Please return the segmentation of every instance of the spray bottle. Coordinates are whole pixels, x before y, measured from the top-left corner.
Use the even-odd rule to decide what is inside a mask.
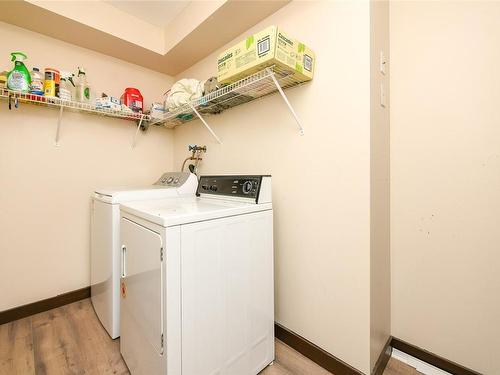
[[[20,52],[11,52],[12,59],[10,60],[14,62],[13,70],[9,74],[7,78],[7,88],[11,90],[24,92],[28,92],[30,88],[31,80],[30,74],[28,70],[23,62],[27,57],[24,53]]]
[[[92,102],[91,101],[90,91],[90,87],[87,81],[86,73],[84,69],[85,68],[78,67],[78,71],[76,85],[76,91],[75,100],[79,102],[88,103]]]
[[[74,84],[72,78],[72,74],[68,72],[61,71],[61,80],[59,90],[59,98],[62,100],[71,101],[73,97],[72,92],[73,92]]]

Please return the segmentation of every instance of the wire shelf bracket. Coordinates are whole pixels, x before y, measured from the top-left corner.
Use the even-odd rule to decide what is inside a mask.
[[[304,129],[299,118],[291,104],[288,99],[281,86],[275,76],[275,74],[270,68],[266,68],[266,70],[269,74],[278,91],[288,107],[297,124],[299,128],[299,133],[302,137],[304,134]]]
[[[136,129],[134,137],[132,143],[131,147],[132,149],[135,148],[137,142],[137,138],[142,125],[144,120],[145,115],[142,115],[138,121],[138,125]]]
[[[200,114],[194,106],[189,101],[189,106],[192,110],[202,122],[207,129],[220,145],[222,142],[220,139],[211,128],[205,120]]]
[[[62,120],[64,106],[60,106],[57,124],[55,138],[55,146],[58,147],[60,146],[59,142],[60,136],[60,132]]]

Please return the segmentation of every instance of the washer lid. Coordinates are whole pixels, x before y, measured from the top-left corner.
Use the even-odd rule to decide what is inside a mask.
[[[130,187],[131,186],[125,187],[105,188],[96,190],[94,194],[94,198],[109,203],[118,203],[136,200],[151,199],[158,199],[170,197],[178,197],[178,189],[174,187],[168,187],[157,185],[148,185],[150,186]]]
[[[197,175],[187,172],[165,172],[154,185],[139,186],[133,187],[128,186],[111,188],[105,188],[94,190],[93,198],[104,202],[113,204],[135,200],[158,199],[189,195],[194,195],[196,191],[198,183]]]
[[[260,204],[256,204],[227,201],[216,199],[193,197],[187,197],[183,198],[154,200],[131,202],[119,205],[122,212],[128,213],[159,225],[166,227],[209,220],[225,217],[239,215],[272,209],[272,203]]]
[[[95,193],[108,196],[114,196],[123,193],[131,192],[135,192],[149,190],[154,190],[162,188],[161,186],[153,185],[148,185],[146,186],[127,186],[117,187],[103,188],[97,189],[96,188]]]

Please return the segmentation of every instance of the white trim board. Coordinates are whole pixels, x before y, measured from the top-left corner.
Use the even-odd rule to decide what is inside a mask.
[[[393,348],[391,357],[404,363],[414,368],[421,373],[425,375],[452,375],[451,373],[447,372],[436,367],[428,363],[414,357],[397,349]]]

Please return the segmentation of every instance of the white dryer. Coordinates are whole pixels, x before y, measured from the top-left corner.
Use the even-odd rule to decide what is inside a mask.
[[[105,329],[113,339],[119,337],[120,295],[119,291],[120,279],[120,265],[121,253],[119,240],[120,224],[119,204],[123,202],[150,199],[157,199],[190,195],[194,196],[198,183],[196,175],[189,173],[182,173],[172,172],[163,174],[159,180],[153,185],[138,187],[122,187],[96,190],[92,196],[91,207],[91,300],[95,311]]]
[[[201,176],[196,197],[124,203],[121,207],[122,278],[121,285],[121,328],[120,351],[132,375],[194,375],[223,374],[256,375],[274,360],[274,292],[273,269],[273,218],[270,176]]]

